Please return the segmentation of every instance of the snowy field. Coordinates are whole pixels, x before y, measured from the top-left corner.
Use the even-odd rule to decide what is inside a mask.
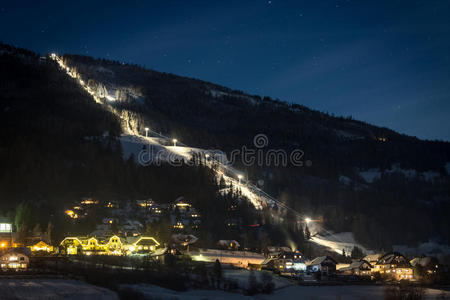
[[[365,254],[374,254],[371,250],[367,249],[360,244],[356,242],[351,232],[333,233],[330,232],[330,235],[322,236],[318,234],[311,237],[311,241],[319,245],[321,245],[337,253],[342,254],[342,250],[344,249],[346,253],[351,253],[351,252],[355,246],[359,247]],[[310,227],[314,228],[313,225]]]
[[[248,296],[238,293],[232,293],[214,290],[192,290],[184,292],[178,292],[152,285],[142,284],[137,285],[128,285],[122,287],[128,287],[143,294],[148,299],[186,299],[190,300],[211,299],[221,300],[230,299],[265,299],[269,300],[276,299],[289,300],[306,299],[304,300],[312,299],[316,300],[335,299],[357,300],[366,299],[383,299],[383,292],[386,287],[378,286],[303,286],[293,285],[286,287],[277,289],[274,293],[269,295],[261,294],[253,296]],[[445,299],[442,297],[450,297],[450,292],[445,292],[433,289],[426,289],[425,299]]]
[[[223,276],[227,279],[233,280],[237,283],[239,287],[244,289],[248,287],[249,277],[250,271],[245,269],[227,269],[223,270]],[[275,289],[283,288],[292,285],[291,281],[290,281],[285,278],[284,278],[277,276],[273,276],[273,282],[275,285]],[[255,277],[259,282],[261,282],[260,275],[261,271],[254,271]]]
[[[118,296],[112,291],[107,289],[95,286],[82,282],[74,280],[52,279],[0,279],[0,299],[5,300],[11,299],[50,300],[56,300],[60,299],[71,300],[110,300],[119,300]]]

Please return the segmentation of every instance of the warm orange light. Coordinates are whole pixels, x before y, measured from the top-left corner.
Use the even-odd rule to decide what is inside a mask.
[[[65,214],[71,218],[75,218],[74,219],[78,218],[78,216],[74,211],[70,210],[67,210],[66,209]]]

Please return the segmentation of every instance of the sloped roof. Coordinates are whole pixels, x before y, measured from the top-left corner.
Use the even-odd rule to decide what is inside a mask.
[[[377,264],[402,264],[409,265],[409,261],[407,260],[405,256],[400,253],[396,252],[391,252],[384,255],[378,260]]]
[[[158,246],[161,244],[152,237],[148,236],[137,236],[135,237],[127,237],[126,239],[127,243],[137,245],[143,245],[147,246],[148,245],[152,246],[154,245]]]
[[[329,259],[330,260],[336,264],[338,263],[332,258],[328,256],[320,256],[322,257],[318,257],[307,263],[307,265],[317,265],[322,264],[325,260]]]
[[[371,254],[367,255],[362,259],[367,261],[370,262],[377,262],[382,256],[381,252],[376,254]]]
[[[267,258],[263,260],[260,264],[261,265],[266,265],[275,259],[272,258]]]
[[[372,266],[368,261],[364,260],[360,260],[360,261],[353,262],[347,267],[341,268],[340,271],[344,271],[356,269],[360,269],[364,264],[367,264],[369,268],[372,268]]]
[[[226,246],[232,243],[236,245],[238,247],[240,247],[240,245],[238,241],[234,240],[220,240],[216,243],[222,246]]]

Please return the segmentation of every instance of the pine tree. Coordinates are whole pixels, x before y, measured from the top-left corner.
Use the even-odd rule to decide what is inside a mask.
[[[222,270],[220,261],[217,258],[214,265],[214,275],[217,281],[217,285],[218,289],[220,287],[220,283],[222,278]]]
[[[362,258],[364,254],[360,248],[356,246],[355,245],[351,252],[351,258],[356,259],[360,259]]]
[[[309,230],[307,223],[305,226],[305,231],[304,235],[306,240],[310,240],[311,236],[311,234]]]

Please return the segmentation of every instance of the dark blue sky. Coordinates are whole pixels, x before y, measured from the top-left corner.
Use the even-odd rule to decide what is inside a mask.
[[[251,93],[303,104],[314,109],[356,118],[422,138],[450,140],[450,1],[380,1],[281,1],[193,1],[111,1],[7,1],[0,3],[0,40],[43,53],[53,51],[61,53],[74,53],[108,58],[140,64],[156,70],[194,77]]]

